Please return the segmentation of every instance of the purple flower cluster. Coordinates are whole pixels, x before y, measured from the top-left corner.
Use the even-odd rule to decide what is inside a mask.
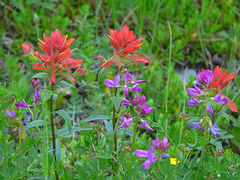
[[[26,113],[28,120],[23,120],[21,124],[24,126],[26,126],[28,122],[29,122],[31,117],[31,113],[28,112]],[[15,117],[16,112],[14,110],[12,113],[8,110],[7,109],[6,114],[14,119],[18,119]],[[9,133],[14,131],[18,129],[17,128],[13,128],[15,129],[12,129],[8,131],[2,131],[2,133]],[[31,135],[27,130],[26,132],[29,137]]]
[[[156,154],[152,152],[155,148],[159,153],[160,156],[163,153],[161,152],[165,152],[165,151],[170,144],[169,142],[167,145],[168,140],[167,137],[164,137],[162,141],[158,141],[160,140],[158,138],[152,142],[152,146],[150,147],[148,151],[144,150],[137,149],[136,152],[136,156],[141,158],[143,157],[147,157],[148,159],[142,164],[142,168],[145,169],[147,169],[151,164],[155,163],[156,159]],[[169,157],[169,154],[166,154],[162,155],[161,159],[165,159]]]
[[[211,70],[207,69],[206,71],[202,72],[199,71],[197,75],[196,79],[199,85],[203,86],[207,85],[212,82],[212,80],[213,74]]]

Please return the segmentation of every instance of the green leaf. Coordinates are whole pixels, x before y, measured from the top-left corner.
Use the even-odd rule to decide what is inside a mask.
[[[88,173],[85,171],[86,170],[79,165],[77,165],[76,168],[77,172],[79,175],[81,179],[89,179],[89,176]]]
[[[109,121],[105,120],[104,121],[107,131],[112,138],[113,135],[113,126]]]
[[[229,35],[224,31],[222,31],[218,33],[219,35],[224,37],[228,39],[229,39]]]
[[[113,71],[111,68],[107,68],[107,69],[102,68],[99,73],[98,76],[98,81],[101,86],[103,82],[103,81],[108,74]]]
[[[126,134],[133,137],[134,136],[134,132],[132,130],[128,129],[126,130]],[[123,128],[119,130],[117,130],[117,133],[124,133],[124,130],[126,129]],[[140,143],[144,144],[143,143],[137,135],[136,134],[136,138]]]
[[[43,105],[49,98],[50,100],[50,97],[54,94],[53,91],[51,91],[47,89],[42,89],[42,91],[41,89],[39,93],[40,99]]]
[[[43,73],[38,73],[31,77],[33,78],[30,79],[37,78],[46,79],[50,78],[49,74],[47,73],[45,73],[41,72]]]
[[[56,148],[56,160],[58,163],[61,157],[61,148],[59,142],[59,140],[57,139],[55,140]]]
[[[117,112],[119,111],[121,103],[122,98],[121,97],[117,97],[113,96],[115,97],[111,97],[111,99],[114,105]]]
[[[21,133],[25,131],[30,128],[35,127],[44,126],[44,120],[35,120],[35,121],[28,123],[23,129]]]
[[[43,175],[34,175],[32,176],[31,176],[27,179],[30,180],[38,180],[43,179],[44,180],[45,179]]]
[[[70,134],[69,129],[70,128],[66,128],[62,129],[57,132],[57,136],[59,137],[63,137],[65,135]],[[82,131],[91,130],[94,128],[86,128],[76,127],[72,127],[71,133],[78,131]]]
[[[65,81],[62,81],[56,84],[61,87],[70,87],[72,91],[74,94],[78,94],[78,91],[76,87],[70,84]]]
[[[72,128],[71,123],[72,118],[70,116],[67,111],[63,110],[58,110],[60,111],[55,111],[55,113],[56,113],[63,117],[64,119],[67,123],[68,128],[70,133],[71,133],[71,126]]]
[[[106,153],[104,153],[99,156],[95,158],[108,159],[112,159],[113,158],[110,154]]]
[[[229,32],[229,34],[230,38],[234,40],[235,32],[234,28],[232,27],[230,27]]]
[[[104,120],[109,119],[111,118],[107,115],[93,115],[83,120],[84,121],[86,122],[98,120],[102,120],[103,119]]]

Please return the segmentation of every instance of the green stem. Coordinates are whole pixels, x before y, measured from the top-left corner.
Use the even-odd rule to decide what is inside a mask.
[[[54,126],[53,117],[53,94],[50,99],[50,115],[51,127],[52,135],[53,151],[53,156],[55,160],[55,164],[54,162],[55,165],[57,163],[56,158],[56,151],[55,136]],[[56,180],[59,180],[58,173],[56,169],[55,172]],[[51,84],[52,90],[53,92],[54,90],[54,85],[53,83]]]
[[[158,180],[159,172],[160,166],[159,168],[160,162],[160,157],[157,159],[159,160],[158,163],[158,167],[156,180]]]
[[[124,138],[126,133],[127,127],[126,125],[122,139],[121,147],[120,150],[122,150],[123,146]]]
[[[138,124],[138,113],[136,116],[136,121],[134,130],[134,134],[131,146],[131,157],[132,155],[132,154],[135,143],[136,136]]]
[[[165,100],[166,104],[165,109],[166,107],[165,112],[166,114],[168,111],[168,102],[167,104],[168,96],[168,91],[169,87],[170,73],[171,61],[171,57],[172,41],[172,34],[171,27],[169,21],[167,21],[169,29],[170,37],[169,57],[168,67],[168,71],[167,84],[166,96]],[[167,135],[168,124],[166,120],[165,128],[166,134]]]
[[[204,128],[204,139],[203,143],[201,156],[200,159],[198,166],[197,172],[196,175],[195,180],[197,180],[199,172],[199,171],[201,164],[204,154],[206,140],[207,130],[207,121],[208,117],[207,115],[207,111],[205,111],[205,115]],[[205,93],[205,105],[207,109],[207,96]]]
[[[116,127],[116,116],[115,118],[116,114],[116,110],[114,104],[113,105],[113,129],[117,128]],[[117,138],[115,133],[113,137],[114,146],[114,150],[116,153],[117,149]],[[115,88],[114,96],[116,97],[117,93],[117,88]],[[115,157],[116,159],[116,155],[115,153]]]

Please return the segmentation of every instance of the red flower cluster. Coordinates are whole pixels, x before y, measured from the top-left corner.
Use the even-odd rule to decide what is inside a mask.
[[[222,72],[222,69],[217,66],[214,70],[213,78],[211,83],[210,83],[208,87],[211,91],[215,91],[219,92],[223,90],[229,83],[231,80],[235,78],[235,73],[229,73],[231,74],[227,75],[227,70],[226,72]],[[223,96],[223,97],[228,99],[226,106],[232,111],[236,112],[238,111],[237,107],[238,107],[233,101],[224,95]]]
[[[51,34],[52,35],[48,37],[47,38],[45,34],[43,34],[44,40],[42,41],[38,39],[39,43],[39,47],[40,47],[43,53],[43,54],[39,53],[38,51],[34,52],[31,44],[30,42],[28,46],[26,43],[22,44],[23,51],[28,55],[34,56],[39,59],[37,64],[33,64],[33,69],[40,70],[50,70],[51,74],[50,83],[55,83],[56,79],[56,73],[60,71],[60,69],[62,73],[64,76],[64,71],[66,71],[70,73],[72,73],[72,71],[68,68],[80,68],[82,64],[83,59],[71,59],[72,54],[70,54],[74,51],[69,48],[72,43],[73,43],[75,39],[71,37],[68,41],[66,36],[61,37],[61,31],[57,30]],[[81,74],[85,73],[87,69],[80,69],[76,70]]]
[[[213,78],[211,83],[209,84],[208,88],[214,91],[218,91],[218,92],[223,90],[229,83],[231,80],[235,78],[235,73],[229,73],[231,74],[227,75],[227,70],[226,72],[222,72],[222,69],[217,66],[214,70]]]
[[[109,66],[113,63],[114,63],[118,65],[118,67],[124,64],[124,62],[120,62],[118,61],[129,60],[139,62],[148,63],[147,57],[135,56],[129,54],[133,52],[138,52],[138,50],[136,50],[144,44],[144,43],[139,44],[143,39],[144,38],[139,38],[136,40],[135,41],[136,36],[134,36],[133,31],[129,31],[129,30],[128,26],[125,25],[119,33],[117,30],[110,29],[110,35],[107,35],[111,43],[115,50],[115,54],[112,58],[100,66],[104,68],[110,67]]]

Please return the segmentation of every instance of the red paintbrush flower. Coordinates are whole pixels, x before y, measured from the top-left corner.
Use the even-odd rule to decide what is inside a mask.
[[[61,37],[61,31],[57,30],[51,34],[51,35],[47,37],[43,33],[44,40],[42,41],[38,39],[39,43],[39,47],[40,47],[43,53],[42,54],[37,51],[32,54],[40,60],[37,64],[33,64],[33,69],[38,70],[47,70],[51,72],[50,84],[55,83],[56,79],[56,73],[61,70],[61,71],[63,75],[65,70],[66,71],[70,73],[72,73],[72,71],[68,68],[79,68],[82,64],[82,60],[80,59],[76,60],[71,58],[73,50],[69,48],[72,43],[73,43],[75,39],[71,37],[68,41],[66,36]],[[33,49],[30,42],[28,46],[27,44],[22,44],[22,45],[24,52],[28,53],[33,51]]]
[[[226,72],[222,72],[222,69],[217,66],[214,70],[213,78],[211,83],[209,84],[208,88],[214,91],[218,91],[218,92],[223,90],[229,83],[231,80],[235,78],[235,73],[229,73],[231,74],[227,75],[227,70]]]
[[[133,31],[129,31],[129,30],[128,26],[125,25],[120,32],[119,31],[110,29],[110,35],[107,35],[111,43],[115,50],[115,53],[116,55],[112,57],[112,58],[100,66],[104,68],[110,67],[109,66],[113,63],[114,63],[118,65],[118,67],[124,65],[121,63],[119,63],[119,61],[126,60],[131,60],[131,61],[147,63],[148,61],[146,57],[137,56],[133,56],[129,54],[133,52],[138,52],[138,48],[142,46],[144,43],[139,44],[143,39],[144,38],[139,38],[136,40],[135,41],[136,36],[134,36]]]
[[[227,75],[227,70],[226,72],[222,72],[222,69],[217,66],[214,70],[214,74],[213,75],[212,81],[209,85],[208,87],[210,90],[219,92],[223,90],[229,83],[231,80],[235,78],[235,73],[229,73],[231,74]],[[233,101],[224,95],[222,96],[228,99],[226,106],[232,111],[236,112],[238,111],[237,107],[238,107]]]

